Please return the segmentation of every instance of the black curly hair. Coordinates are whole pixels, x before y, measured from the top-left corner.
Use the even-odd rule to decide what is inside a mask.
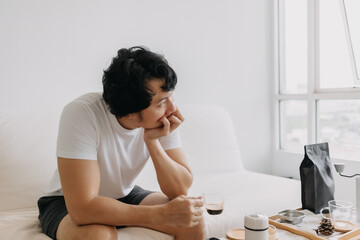
[[[139,112],[149,106],[153,98],[154,94],[148,87],[148,82],[154,79],[159,79],[163,80],[162,90],[167,92],[174,90],[177,83],[177,77],[175,72],[169,65],[167,61],[163,56],[141,47],[136,46],[128,49],[124,48],[117,51],[117,56],[113,58],[111,65],[105,71],[102,79],[103,87],[103,98],[112,113],[117,117],[123,117],[131,113]]]

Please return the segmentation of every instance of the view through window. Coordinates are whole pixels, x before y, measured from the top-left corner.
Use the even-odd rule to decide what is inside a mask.
[[[353,61],[353,67],[354,79],[358,85],[360,82],[360,31],[359,24],[360,16],[359,18],[360,4],[360,0],[340,0],[343,1],[344,15],[344,20],[346,24],[347,30],[349,48],[349,52]]]
[[[356,69],[360,69],[360,14],[354,14],[360,11],[360,0],[316,0],[312,1],[294,0],[278,0],[279,26],[279,90],[276,96],[279,107],[279,147],[283,150],[298,152],[302,152],[304,145],[319,142],[329,142],[331,156],[355,160],[360,160],[360,95],[358,73]]]

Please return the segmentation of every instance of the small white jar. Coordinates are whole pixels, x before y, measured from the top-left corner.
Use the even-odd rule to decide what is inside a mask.
[[[268,218],[265,214],[258,213],[254,214],[246,215],[244,219],[245,235],[245,240],[268,240],[268,233],[269,223]]]

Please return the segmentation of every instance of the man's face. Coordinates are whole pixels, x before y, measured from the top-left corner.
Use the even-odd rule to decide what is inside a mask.
[[[139,112],[139,118],[141,126],[146,129],[149,129],[161,127],[163,124],[160,119],[165,116],[168,117],[177,110],[174,100],[173,91],[165,92],[160,88],[163,84],[163,79],[155,79],[148,82],[148,86],[155,95],[154,95],[149,107]]]

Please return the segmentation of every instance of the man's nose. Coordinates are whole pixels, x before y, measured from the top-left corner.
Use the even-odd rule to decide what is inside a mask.
[[[177,110],[177,108],[175,104],[175,102],[173,98],[169,98],[168,105],[167,113],[169,113],[166,115],[169,115],[173,113]]]

